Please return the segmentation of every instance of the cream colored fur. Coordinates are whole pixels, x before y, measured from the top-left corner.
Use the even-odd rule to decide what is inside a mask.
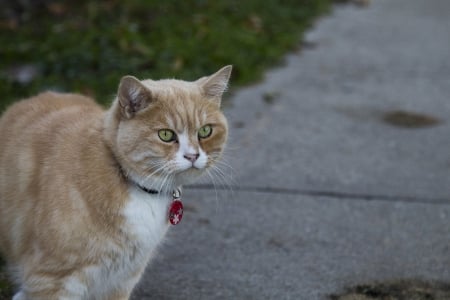
[[[92,100],[80,95],[47,92],[15,104],[4,113],[0,120],[0,250],[13,272],[19,288],[13,300],[92,299],[127,299],[169,227],[167,216],[172,190],[198,177],[219,160],[227,138],[227,123],[220,109],[221,97],[227,86],[231,70],[229,65],[211,76],[192,82],[174,80],[140,81],[130,76],[122,77],[117,96],[110,109],[105,111]],[[176,141],[164,142],[157,136],[160,129],[171,129],[178,137]],[[211,125],[213,129],[211,136],[199,139],[198,132],[203,125]],[[159,191],[156,195],[145,192],[140,186]],[[186,157],[198,157],[194,162]]]

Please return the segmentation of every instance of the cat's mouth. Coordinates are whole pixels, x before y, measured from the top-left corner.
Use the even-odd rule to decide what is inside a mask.
[[[177,176],[179,174],[194,174],[203,172],[205,168],[204,167],[200,167],[193,165],[191,166],[186,168],[180,169],[177,173],[176,171]]]
[[[180,173],[188,171],[192,171],[197,172],[195,171],[200,171],[200,172],[205,169],[206,165],[198,162],[197,161],[192,163],[187,164],[179,165],[178,172],[176,173]]]

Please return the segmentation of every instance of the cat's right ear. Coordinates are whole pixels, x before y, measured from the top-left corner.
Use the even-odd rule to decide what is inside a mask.
[[[229,80],[231,75],[232,67],[233,66],[229,65],[224,67],[212,75],[208,77],[204,77],[196,81],[203,89],[204,95],[216,102],[220,107],[221,99],[223,94],[227,89]]]
[[[123,77],[120,82],[118,92],[118,99],[121,110],[123,116],[128,119],[132,118],[135,114],[147,107],[151,101],[152,95],[150,91],[136,78],[128,75]]]

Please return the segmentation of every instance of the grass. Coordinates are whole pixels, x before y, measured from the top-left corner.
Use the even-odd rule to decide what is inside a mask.
[[[0,300],[4,300],[11,299],[13,291],[11,284],[8,280],[7,277],[6,273],[4,269],[5,265],[4,262],[0,256]]]
[[[228,64],[234,64],[233,86],[245,84],[258,80],[265,69],[279,62],[283,54],[299,46],[302,34],[318,16],[328,11],[334,0],[268,0],[263,3],[258,0],[222,0],[218,1],[196,0],[177,1],[173,0],[158,1],[120,0],[95,1],[89,0],[69,1],[42,0],[38,1],[2,1],[0,5],[0,79],[0,109],[13,100],[29,96],[46,89],[84,93],[96,97],[101,104],[108,102],[116,90],[120,77],[130,73],[140,78],[160,78],[175,77],[189,80],[209,74]],[[19,73],[26,68],[30,78],[20,79]]]
[[[108,103],[116,91],[119,79],[127,73],[142,78],[162,78],[173,77],[191,80],[214,72],[224,65],[234,64],[232,85],[237,86],[257,81],[267,68],[280,62],[282,56],[300,45],[302,34],[318,16],[328,12],[334,0],[267,0],[263,3],[258,0],[219,0],[215,1],[199,0],[129,1],[109,0],[100,1],[84,0],[72,1],[41,0],[37,1],[0,1],[0,111],[15,100],[33,95],[46,89],[81,93],[93,96],[101,103]],[[0,257],[0,300],[11,298],[11,288],[2,269],[3,265]],[[19,76],[25,69],[27,77]]]

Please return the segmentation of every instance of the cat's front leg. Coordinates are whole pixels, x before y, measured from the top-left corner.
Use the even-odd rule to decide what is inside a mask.
[[[27,300],[27,299],[23,291],[20,291],[14,295],[12,299],[13,300]]]
[[[19,292],[15,294],[12,300],[77,300],[86,299],[87,293],[87,286],[77,277],[73,276],[63,279],[53,276],[43,276],[43,273],[38,275],[32,275],[25,280]]]
[[[106,299],[111,300],[129,300],[130,296],[131,295],[125,294],[124,294],[118,293],[120,294],[115,294],[108,298]]]
[[[140,274],[130,279],[126,280],[113,292],[106,297],[106,299],[111,300],[128,300],[130,297],[133,289],[140,279],[141,277],[141,272]]]
[[[32,294],[27,296],[25,292],[21,291],[20,291],[14,295],[12,299],[13,300],[78,300],[83,299],[78,295],[71,295],[71,296],[66,294],[63,296],[59,294],[47,295],[44,296],[40,295],[32,295]],[[129,299],[127,298],[122,298],[125,299]]]

